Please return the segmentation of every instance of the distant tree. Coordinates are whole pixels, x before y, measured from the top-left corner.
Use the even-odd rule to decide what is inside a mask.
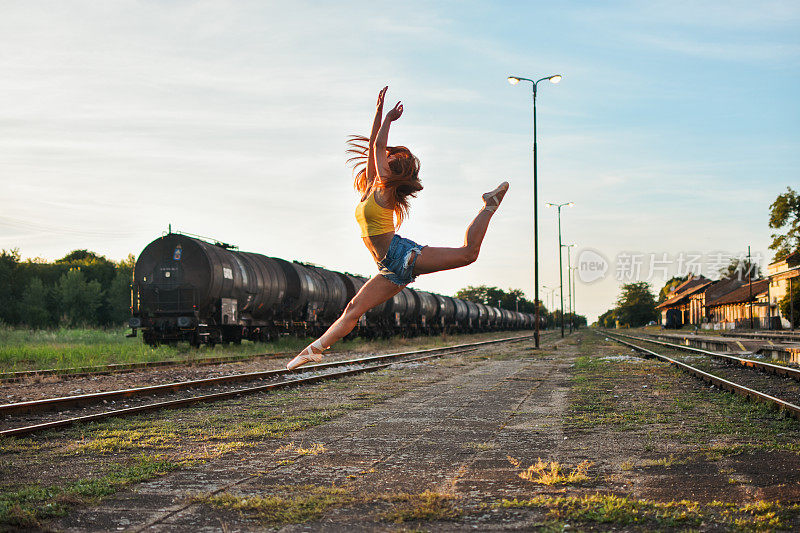
[[[661,303],[667,300],[670,292],[676,287],[688,279],[688,275],[684,276],[679,276],[673,277],[665,283],[665,284],[659,292],[658,303]]]
[[[0,322],[11,324],[17,323],[19,319],[18,312],[19,289],[18,276],[18,267],[20,259],[19,249],[14,249],[8,250],[3,249],[0,253]]]
[[[610,328],[616,328],[615,309],[611,309],[600,315],[599,315],[597,323],[599,327]]]
[[[501,298],[501,307],[511,310],[517,310],[524,313],[535,313],[535,308],[534,303],[526,298],[522,290],[518,289],[510,289],[507,291],[502,291],[503,295]]]
[[[484,285],[476,287],[469,286],[456,292],[455,297],[474,302],[506,309],[511,310],[519,310],[520,312],[531,313],[535,312],[535,308],[534,303],[526,298],[522,290],[518,289],[511,289],[505,291],[496,287],[491,287]],[[542,313],[542,307],[540,307],[540,316]]]
[[[20,317],[23,323],[32,328],[42,328],[51,325],[52,321],[50,313],[48,309],[48,291],[40,278],[37,277],[32,279],[24,291],[20,305]]]
[[[131,314],[131,286],[132,278],[130,272],[124,269],[119,269],[107,292],[108,310],[107,323],[111,325],[118,325],[126,323]]]
[[[56,265],[60,265],[63,272],[75,268],[79,268],[86,277],[87,281],[97,280],[104,289],[109,287],[116,273],[117,268],[117,264],[111,261],[106,258],[88,250],[83,249],[73,251],[55,262]]]
[[[466,300],[491,306],[500,307],[504,293],[500,288],[483,285],[475,287],[469,286],[456,292],[454,296]]]
[[[97,321],[97,312],[103,302],[103,292],[101,284],[95,280],[87,282],[83,272],[74,267],[60,278],[55,288],[56,295],[62,320],[69,326],[77,326],[94,325]]]
[[[792,285],[791,298],[788,290],[786,295],[779,301],[780,310],[783,317],[788,321],[792,316],[790,306],[793,302],[793,306],[794,327],[800,326],[800,283],[798,279],[794,279]]]
[[[720,279],[735,278],[741,280],[748,280],[748,275],[755,279],[761,279],[761,272],[760,267],[757,263],[753,263],[745,257],[736,257],[732,258],[728,266],[719,270]]]
[[[637,282],[623,285],[621,293],[617,300],[617,305],[615,311],[616,318],[621,325],[626,325],[630,327],[637,327],[645,325],[649,322],[658,318],[658,314],[655,308],[656,303],[655,298],[647,282]]]
[[[775,261],[781,260],[791,253],[800,250],[800,195],[790,187],[787,187],[787,192],[779,195],[770,207],[769,227],[780,231],[771,234],[772,240],[769,248],[775,251]]]

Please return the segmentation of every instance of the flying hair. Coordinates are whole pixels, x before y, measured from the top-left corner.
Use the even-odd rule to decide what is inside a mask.
[[[398,229],[408,214],[410,206],[409,197],[416,197],[418,192],[423,189],[419,177],[420,161],[406,146],[388,146],[386,150],[390,172],[388,176],[380,175],[380,186],[382,190],[389,192],[394,201],[394,212],[396,220],[395,229]],[[369,138],[359,135],[350,135],[347,143],[349,147],[346,152],[353,155],[346,162],[352,166],[354,175],[354,188],[363,196],[373,184],[367,178],[367,159],[369,151]]]

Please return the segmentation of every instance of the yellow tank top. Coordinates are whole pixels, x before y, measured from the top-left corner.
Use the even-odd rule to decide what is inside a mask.
[[[361,236],[364,237],[382,234],[395,231],[394,218],[394,211],[383,207],[378,204],[375,198],[375,191],[374,190],[368,194],[367,198],[358,204],[355,211],[355,217],[361,229]]]

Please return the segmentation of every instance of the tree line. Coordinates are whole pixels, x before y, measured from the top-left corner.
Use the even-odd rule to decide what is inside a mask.
[[[24,325],[34,328],[43,328],[61,326],[76,327],[97,326],[104,327],[123,325],[130,316],[131,294],[131,283],[135,259],[133,255],[122,261],[115,262],[86,250],[76,250],[51,264],[39,258],[22,261],[18,249],[0,251],[0,323],[17,326]]]
[[[472,302],[525,313],[535,314],[535,306],[533,301],[528,300],[521,289],[511,289],[505,291],[497,287],[483,285],[475,287],[469,286],[456,292],[455,297]],[[560,327],[561,319],[561,309],[550,311],[540,302],[539,313],[547,328]],[[586,316],[565,312],[564,317],[565,324],[569,324],[571,318],[575,326],[585,326],[587,322]]]

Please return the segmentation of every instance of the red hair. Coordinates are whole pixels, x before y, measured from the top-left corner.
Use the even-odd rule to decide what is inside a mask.
[[[390,172],[389,176],[381,176],[381,190],[388,191],[394,200],[394,210],[396,221],[395,229],[399,228],[409,211],[409,197],[416,197],[417,193],[423,188],[419,178],[420,163],[418,158],[412,154],[408,148],[403,146],[388,146],[386,150]],[[367,181],[366,165],[373,163],[367,161],[369,144],[369,139],[363,136],[351,135],[348,141],[350,148],[346,151],[354,155],[346,161],[353,165],[354,179],[354,188],[363,196],[372,184]]]

